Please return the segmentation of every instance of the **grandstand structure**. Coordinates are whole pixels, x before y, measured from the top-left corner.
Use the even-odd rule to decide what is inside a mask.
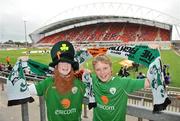
[[[160,12],[147,8],[140,6],[130,4],[120,3],[93,3],[95,4],[90,4],[82,6],[77,7],[63,12],[49,20],[45,25],[31,33],[30,37],[35,44],[35,45],[46,46],[50,46],[57,42],[62,40],[66,40],[70,41],[76,45],[82,47],[89,46],[87,47],[98,46],[102,47],[122,44],[157,44],[162,47],[170,47],[171,42],[174,31],[175,30],[180,39],[179,30],[179,22],[177,19]]]

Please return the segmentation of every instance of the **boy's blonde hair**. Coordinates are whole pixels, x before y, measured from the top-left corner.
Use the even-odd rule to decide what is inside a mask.
[[[99,54],[101,55],[97,55],[96,58],[95,56],[92,62],[93,68],[94,68],[96,63],[99,62],[103,62],[110,65],[110,67],[112,67],[112,63],[110,58],[106,55],[104,54]]]

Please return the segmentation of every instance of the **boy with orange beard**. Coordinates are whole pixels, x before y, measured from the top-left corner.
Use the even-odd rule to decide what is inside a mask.
[[[30,85],[29,88],[31,94],[36,94],[39,96],[44,96],[46,102],[47,110],[47,116],[49,121],[80,121],[81,119],[81,114],[82,108],[83,98],[85,91],[85,86],[82,81],[81,81],[75,77],[75,71],[79,69],[79,65],[78,62],[74,61],[74,59],[75,51],[73,46],[70,42],[66,41],[61,41],[57,43],[52,47],[51,52],[52,63],[48,64],[52,67],[54,67],[54,76],[52,77],[47,78],[39,83]]]

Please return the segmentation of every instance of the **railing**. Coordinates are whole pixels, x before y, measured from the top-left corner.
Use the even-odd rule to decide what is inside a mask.
[[[130,95],[129,96],[128,100],[128,104],[138,105],[147,107],[152,108],[153,104],[152,103],[152,93],[150,91],[140,90],[142,91],[138,91]],[[169,97],[171,101],[171,103],[167,108],[166,110],[176,112],[180,112],[180,103],[179,99],[176,98],[177,94],[180,95],[180,92],[176,92],[174,91],[175,94],[168,94]]]
[[[128,105],[127,110],[127,114],[133,116],[138,117],[144,119],[148,119],[150,121],[179,121],[180,119],[180,113],[174,112],[165,111],[157,114],[153,114],[151,109],[144,107],[140,106]]]
[[[148,108],[143,106],[145,102],[152,102],[152,99],[150,98],[143,97],[130,95],[129,98],[133,100],[133,97],[137,102],[137,98],[140,102],[141,100],[141,105],[132,105],[128,104],[127,109],[127,115],[129,115],[133,116],[138,117],[138,121],[141,121],[143,119],[148,119],[150,121],[179,121],[180,119],[180,113],[167,111],[164,111],[158,114],[154,114],[152,113],[152,109]],[[40,121],[46,121],[45,101],[44,101],[43,97],[39,97],[40,113]],[[21,105],[22,119],[22,121],[29,121],[28,106],[28,104],[26,103]],[[84,100],[84,105],[85,103],[83,117],[88,118],[87,115],[87,108],[86,103],[87,105],[87,100]],[[27,76],[26,79],[29,80],[39,81],[43,79],[36,78],[38,77],[33,77]],[[0,76],[0,83],[6,83],[7,78]],[[1,74],[2,76],[2,73]]]

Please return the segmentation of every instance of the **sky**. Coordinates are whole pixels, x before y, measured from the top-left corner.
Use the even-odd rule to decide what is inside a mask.
[[[54,16],[55,16],[64,11],[75,7],[80,6],[87,4],[97,3],[104,2],[109,2],[124,3],[133,4],[149,8],[165,13],[178,19],[180,19],[180,0],[0,0],[0,42],[4,42],[9,40],[18,41],[22,42],[25,41],[25,24],[26,26],[26,31],[27,35],[29,34],[41,27],[49,20]],[[27,42],[31,42],[30,38],[27,36]]]

